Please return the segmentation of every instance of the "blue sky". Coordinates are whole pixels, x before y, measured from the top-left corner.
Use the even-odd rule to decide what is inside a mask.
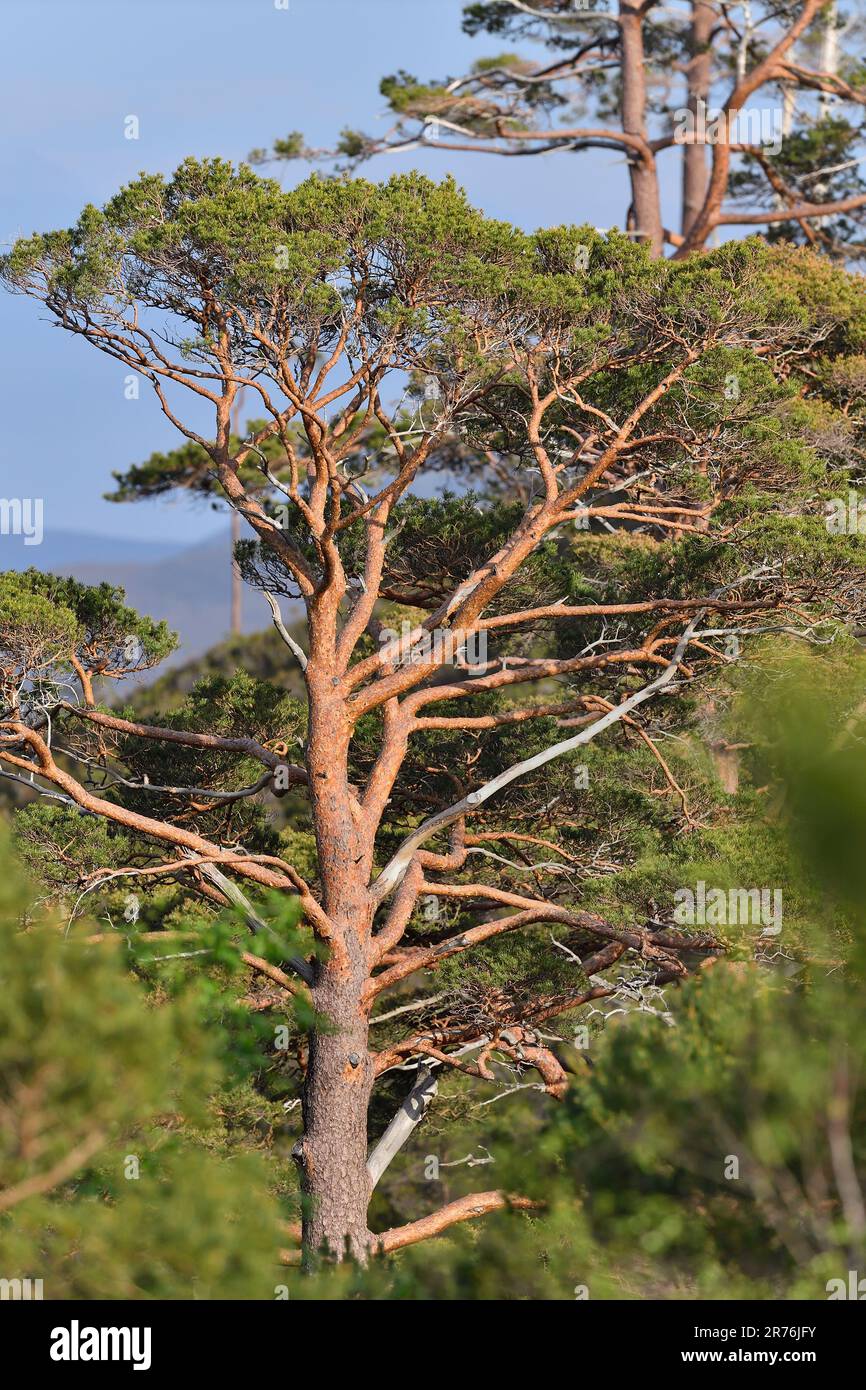
[[[0,151],[0,244],[19,235],[71,224],[86,202],[101,203],[142,170],[170,172],[187,154],[243,159],[251,149],[300,128],[311,145],[327,145],[342,126],[384,129],[378,80],[401,66],[423,77],[456,74],[477,56],[496,50],[495,39],[469,39],[460,32],[461,0],[291,0],[288,12],[265,0],[4,0],[0,120],[6,136]],[[119,507],[100,500],[113,471],[175,444],[178,438],[146,390],[138,401],[124,400],[124,367],[48,324],[33,301],[1,294],[0,381],[3,428],[0,449],[0,495],[44,497],[46,528],[193,543],[222,526],[213,512],[184,500]],[[616,154],[556,155],[518,161],[422,151],[376,159],[364,170],[368,177],[384,177],[397,168],[418,167],[436,177],[452,171],[483,210],[527,227],[587,220],[604,227],[621,221],[626,193],[624,168]],[[309,169],[298,162],[278,171],[287,186],[301,179]],[[139,117],[139,140],[125,139],[124,120],[129,114]]]

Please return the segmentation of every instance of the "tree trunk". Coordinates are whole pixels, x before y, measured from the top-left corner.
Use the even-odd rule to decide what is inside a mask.
[[[839,56],[839,41],[837,0],[830,0],[824,13],[819,64],[820,71],[833,77],[838,76]],[[818,98],[819,118],[825,121],[832,116],[834,96],[826,92],[820,92]]]
[[[308,1200],[303,1222],[303,1243],[307,1252],[325,1249],[337,1260],[349,1255],[366,1262],[370,1241],[367,1223],[370,1183],[367,1171],[367,1114],[373,1079],[368,1047],[368,1024],[361,998],[367,965],[346,971],[326,963],[312,992],[315,1009],[330,1020],[334,1032],[312,1032],[303,1102],[304,1136],[296,1151],[305,1196]]]
[[[366,1225],[370,1186],[367,1170],[367,1113],[373,1081],[373,1064],[368,1048],[368,1014],[364,996],[370,969],[368,954],[374,908],[368,885],[370,856],[357,804],[353,802],[348,775],[348,753],[351,730],[333,661],[334,609],[323,611],[313,613],[310,625],[311,658],[306,670],[310,717],[306,754],[312,815],[316,838],[323,907],[332,926],[325,960],[318,965],[311,993],[315,1010],[326,1019],[325,1029],[312,1029],[303,1100],[303,1137],[294,1151],[307,1201],[303,1221],[303,1243],[306,1256],[325,1247],[335,1260],[350,1255],[365,1262],[371,1239]]]
[[[620,11],[622,62],[622,86],[621,115],[623,131],[646,140],[647,135],[645,123],[646,91],[644,66],[645,60],[642,28],[643,18],[635,4],[621,0]],[[657,171],[654,157],[648,149],[642,158],[636,151],[628,154],[632,197],[632,214],[629,221],[634,223],[637,239],[650,247],[653,256],[662,256],[664,244]]]
[[[714,18],[712,8],[702,0],[693,0],[688,73],[687,107],[692,117],[691,129],[696,130],[705,128],[698,117],[700,112],[706,120],[710,92],[712,59],[709,43],[712,32]],[[687,235],[704,203],[708,183],[707,150],[703,143],[687,144],[683,147],[682,212],[682,235]]]

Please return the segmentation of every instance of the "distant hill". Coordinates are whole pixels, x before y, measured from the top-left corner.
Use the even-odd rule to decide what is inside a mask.
[[[230,534],[227,527],[224,534],[191,547],[150,540],[126,540],[80,533],[51,531],[39,546],[26,546],[21,536],[0,536],[0,569],[24,569],[30,567],[74,577],[89,584],[107,580],[124,588],[129,604],[139,612],[165,621],[180,637],[181,647],[168,664],[191,661],[222,641],[228,634],[230,618]],[[245,588],[243,608],[243,631],[259,631],[270,622],[269,610],[261,595]]]
[[[5,570],[21,570],[31,567],[44,571],[72,573],[68,567],[84,562],[96,564],[148,564],[161,560],[174,553],[180,554],[186,547],[173,542],[119,538],[51,528],[47,530],[40,545],[27,545],[23,536],[0,535],[0,567]]]

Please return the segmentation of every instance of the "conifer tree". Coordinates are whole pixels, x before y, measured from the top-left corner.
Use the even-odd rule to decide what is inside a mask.
[[[424,148],[514,158],[562,154],[602,149],[623,155],[629,192],[624,227],[658,256],[668,244],[679,257],[708,246],[717,227],[761,227],[772,237],[810,243],[832,253],[857,257],[863,253],[862,113],[866,99],[862,15],[844,0],[725,3],[713,0],[663,5],[656,0],[479,0],[464,6],[463,30],[470,35],[489,34],[510,47],[476,61],[468,73],[422,80],[404,69],[383,78],[380,88],[395,122],[384,136],[346,128],[332,151],[311,150],[297,131],[252,154],[254,161],[331,157],[349,169],[376,155]],[[670,164],[677,169],[680,209],[677,224],[664,218],[661,179]],[[577,164],[564,174],[575,182],[574,219],[593,216],[586,183]],[[539,44],[549,52],[539,61]]]
[[[722,947],[718,932],[678,927],[659,862],[673,835],[702,832],[723,798],[689,731],[710,737],[725,670],[754,639],[782,632],[809,645],[839,642],[862,617],[862,537],[829,533],[823,504],[843,486],[863,444],[857,402],[866,330],[863,286],[806,252],[739,243],[679,264],[653,260],[625,237],[566,227],[529,235],[477,213],[454,185],[404,175],[382,186],[309,180],[290,192],[221,161],[186,161],[171,179],[144,175],[70,229],[21,240],[1,264],[5,284],[42,302],[58,324],[144,377],[211,481],[256,533],[239,556],[247,580],[267,594],[276,629],[304,673],[302,700],[246,674],[205,679],[172,715],[146,722],[97,704],[91,678],[124,672],[87,625],[92,593],[39,576],[4,576],[0,605],[0,768],[46,797],[20,817],[33,861],[50,865],[57,891],[184,888],[191,901],[240,909],[255,940],[242,959],[284,1029],[287,1012],[304,1111],[295,1156],[304,1195],[303,1248],[359,1258],[404,1247],[487,1211],[533,1205],[539,1198],[501,1188],[476,1192],[405,1224],[371,1234],[368,1210],[375,1185],[423,1117],[439,1077],[450,1073],[485,1086],[531,1073],[550,1098],[563,1098],[575,1068],[550,1031],[621,990],[655,992]],[[425,496],[416,486],[457,450],[470,477],[473,458],[515,480],[514,494]],[[261,405],[261,423],[239,440],[232,412],[241,389]],[[289,952],[277,927],[283,902],[296,904],[306,936]],[[162,642],[109,603],[109,629],[125,624],[155,659]],[[299,645],[282,619],[286,597],[303,604],[307,641]],[[269,799],[290,797],[298,815],[281,833],[267,813]]]

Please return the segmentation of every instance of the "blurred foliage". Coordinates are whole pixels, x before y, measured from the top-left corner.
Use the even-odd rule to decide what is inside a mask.
[[[192,987],[144,995],[124,950],[110,941],[88,944],[83,929],[67,937],[60,923],[37,908],[3,841],[0,851],[0,1249],[3,1276],[43,1278],[46,1298],[158,1298],[271,1297],[278,1278],[279,1207],[268,1189],[269,1173],[259,1157],[247,1149],[233,1154],[221,1115],[221,1090],[252,1074],[241,1040],[250,1016],[239,1010],[235,1044],[225,1026],[229,1003],[222,994],[218,1017],[199,976]]]

